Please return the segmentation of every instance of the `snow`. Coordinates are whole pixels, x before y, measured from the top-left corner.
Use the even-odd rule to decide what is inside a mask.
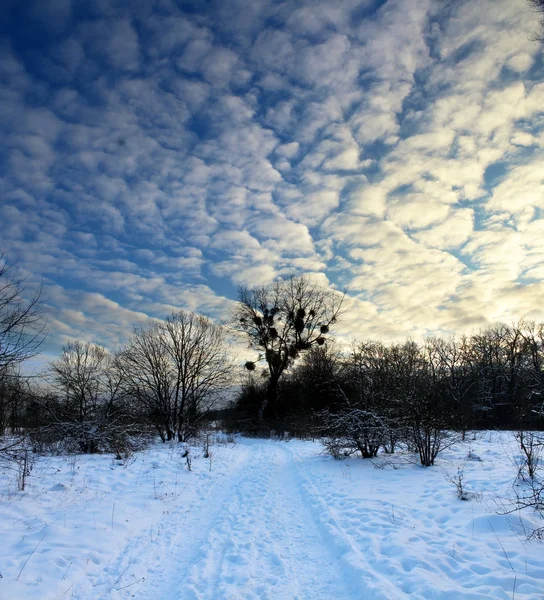
[[[475,599],[541,600],[544,596],[544,550],[541,542],[526,539],[530,530],[543,524],[532,510],[506,515],[513,493],[517,454],[511,433],[483,433],[443,453],[434,468],[420,468],[409,454],[380,455],[373,461],[352,458],[338,462],[323,454],[319,442],[239,439],[237,444],[212,445],[212,460],[203,458],[202,448],[191,448],[192,470],[188,472],[182,446],[158,444],[122,463],[104,455],[38,458],[22,492],[17,490],[17,475],[9,469],[0,474],[0,596],[1,600],[92,599],[168,599],[177,600],[276,599],[322,600]],[[474,495],[471,501],[460,501],[450,480],[462,466],[468,490]]]

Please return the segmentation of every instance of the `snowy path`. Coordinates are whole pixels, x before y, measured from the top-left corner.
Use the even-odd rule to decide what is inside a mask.
[[[219,502],[217,497],[202,498],[202,505],[187,517],[193,528],[193,532],[188,531],[188,540],[180,530],[178,541],[164,553],[167,557],[160,567],[135,594],[136,599],[168,598],[178,600],[222,600],[239,598],[261,600],[283,598],[304,600],[337,598],[346,599],[364,597],[347,587],[336,556],[328,551],[324,540],[301,494],[294,470],[292,458],[283,444],[273,443],[249,445],[247,460],[240,467],[226,489],[222,490]]]
[[[191,448],[192,469],[188,472],[183,445],[156,445],[122,463],[104,455],[39,458],[24,492],[16,491],[17,481],[9,472],[0,475],[0,599],[13,600],[424,600],[543,600],[544,560],[539,542],[527,540],[527,532],[543,525],[537,513],[528,510],[519,515],[500,514],[512,492],[513,467],[504,456],[515,456],[514,438],[508,434],[486,433],[444,453],[437,468],[422,469],[411,462],[411,455],[381,455],[371,462],[353,458],[338,462],[322,454],[319,442],[241,439],[236,445],[219,442],[212,447],[213,460],[205,459],[197,446]],[[459,501],[448,477],[459,468],[464,469],[468,488],[479,495],[471,502]]]

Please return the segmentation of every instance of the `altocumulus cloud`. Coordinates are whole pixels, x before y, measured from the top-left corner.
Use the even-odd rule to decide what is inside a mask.
[[[350,292],[341,334],[390,338],[469,330],[495,320],[544,319],[544,95],[542,46],[530,40],[538,23],[525,0],[335,0],[272,0],[158,1],[5,0],[0,17],[0,191],[0,243],[36,283],[43,280],[51,348],[72,339],[93,339],[112,346],[122,342],[132,327],[181,307],[224,318],[239,285],[265,284],[290,273],[309,273],[320,281]]]

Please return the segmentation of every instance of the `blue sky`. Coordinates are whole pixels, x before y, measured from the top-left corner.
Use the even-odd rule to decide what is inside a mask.
[[[6,0],[0,18],[0,244],[36,284],[43,280],[45,306],[50,328],[47,351],[54,352],[70,339],[93,340],[114,348],[134,327],[183,307],[218,319],[225,318],[239,285],[261,285],[290,274],[306,273],[339,289],[348,288],[347,312],[338,328],[339,335],[388,339],[471,331],[492,322],[544,318],[544,74],[542,45],[531,40],[538,20],[525,0],[362,0],[308,1],[220,0],[207,2],[119,0]]]

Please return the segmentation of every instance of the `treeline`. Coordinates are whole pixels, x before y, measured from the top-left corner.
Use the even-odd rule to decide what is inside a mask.
[[[357,410],[367,412],[395,433],[411,423],[424,423],[462,432],[472,429],[539,429],[543,427],[542,406],[544,399],[544,325],[522,321],[515,325],[496,325],[470,336],[443,338],[433,337],[420,344],[413,341],[386,344],[378,341],[354,342],[348,352],[342,351],[331,341],[324,345],[316,345],[307,350],[300,362],[281,381],[275,403],[268,412],[270,427],[280,430],[288,428],[310,433],[326,410],[331,414]],[[261,397],[266,393],[266,376],[261,382],[259,374],[250,374],[243,388],[232,415],[233,427],[238,423],[246,423],[249,429],[263,427],[256,418]]]
[[[77,342],[65,345],[59,358],[51,362],[41,377],[42,382],[31,383],[15,373],[6,373],[2,380],[4,388],[0,394],[0,434],[9,426],[13,430],[30,430],[30,437],[39,448],[61,445],[63,450],[84,452],[109,451],[119,454],[128,449],[137,437],[154,432],[164,441],[171,440],[186,441],[195,436],[209,412],[215,405],[228,385],[233,371],[223,328],[200,315],[179,311],[162,321],[157,321],[135,331],[125,346],[112,354],[98,344]]]
[[[541,429],[544,394],[544,325],[529,322],[494,326],[476,334],[459,338],[430,338],[424,342],[385,343],[377,341],[353,342],[349,351],[336,344],[332,332],[342,313],[344,294],[321,287],[309,277],[290,277],[258,289],[241,288],[229,326],[218,325],[203,316],[181,310],[134,331],[127,343],[114,352],[89,342],[70,342],[40,377],[26,378],[20,372],[25,361],[37,354],[46,334],[40,310],[40,293],[25,295],[25,280],[0,256],[0,432],[23,432],[33,440],[34,447],[84,452],[111,451],[120,454],[146,435],[159,435],[162,440],[190,441],[212,417],[232,430],[255,434],[288,432],[301,436],[320,436],[329,440],[331,452],[358,452],[363,456],[374,456],[380,447],[391,453],[401,441],[420,453],[423,462],[432,462],[435,451],[447,443],[447,430],[463,433],[469,429],[507,428],[519,430]],[[255,352],[255,360],[235,365],[227,336],[237,331]],[[233,388],[239,390],[231,405],[225,408],[225,397],[232,397]]]

